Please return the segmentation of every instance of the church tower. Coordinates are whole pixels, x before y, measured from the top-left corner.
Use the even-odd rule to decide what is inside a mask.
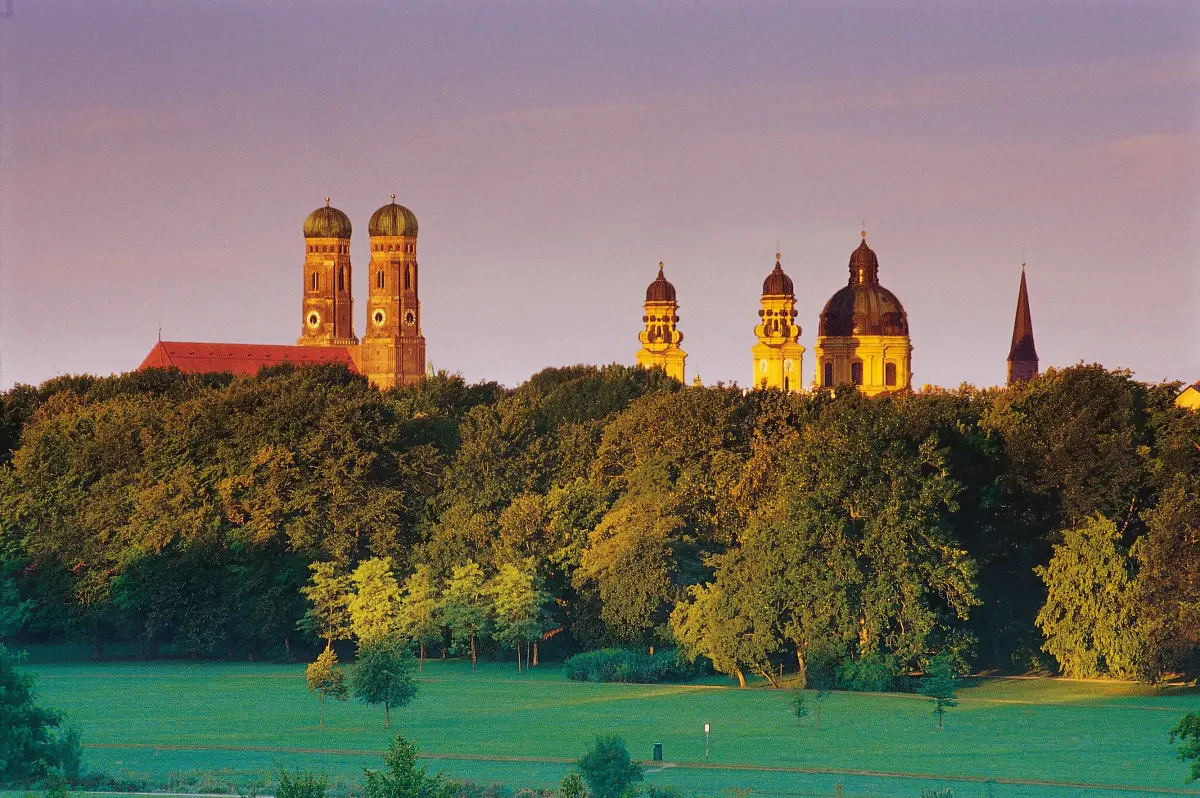
[[[764,281],[759,315],[760,321],[754,331],[759,341],[752,347],[753,363],[753,386],[760,388],[778,389],[787,392],[800,392],[804,347],[797,342],[802,329],[795,321],[796,315],[793,282],[782,269],[778,252],[774,269]]]
[[[350,251],[351,223],[345,213],[329,206],[328,196],[326,206],[316,209],[306,218],[303,229],[306,246],[306,254],[303,273],[304,287],[302,306],[302,332],[296,344],[308,346],[347,346],[359,343],[353,332]]]
[[[1035,347],[1027,289],[1024,263],[1022,263],[1021,278],[1012,341],[1007,361],[1007,385],[1011,386],[1015,384],[1028,381],[1039,375],[1039,362]]]
[[[662,368],[671,377],[683,383],[686,354],[680,347],[683,336],[676,326],[679,321],[675,287],[664,278],[663,263],[660,262],[657,278],[647,286],[643,320],[646,326],[639,336],[642,347],[636,355],[638,364],[647,368]]]
[[[880,284],[878,258],[867,244],[864,230],[861,245],[850,255],[848,284],[833,295],[821,313],[814,353],[816,364],[816,385],[829,388],[850,383],[868,395],[911,389],[911,345],[906,313],[897,297]]]
[[[418,267],[416,251],[418,223],[412,211],[396,202],[392,194],[392,202],[380,208],[371,216],[368,227],[370,242],[369,293],[367,303],[367,326],[359,356],[361,370],[375,386],[385,390],[396,385],[412,384],[425,376],[425,341],[421,332]]]

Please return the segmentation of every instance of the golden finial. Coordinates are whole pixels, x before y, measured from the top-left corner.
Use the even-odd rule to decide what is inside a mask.
[[[331,198],[327,196],[325,199],[326,200],[327,208],[330,204]]]
[[[780,261],[781,257],[781,253],[777,252],[776,255],[777,264]]]
[[[864,241],[867,235],[865,228],[865,220],[861,220],[861,236]]]
[[[664,264],[661,260],[658,264],[658,267],[661,274],[664,268]]]
[[[396,195],[394,193],[390,195],[394,205],[396,199]]]

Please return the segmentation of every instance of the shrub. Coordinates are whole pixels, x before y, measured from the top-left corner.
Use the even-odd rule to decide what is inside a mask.
[[[594,798],[620,798],[628,792],[634,783],[641,782],[644,776],[642,768],[639,764],[632,762],[624,741],[616,736],[599,736],[595,741],[592,747],[578,762],[579,771]]]
[[[699,674],[698,666],[687,662],[675,649],[661,650],[652,655],[638,651],[623,649],[609,648],[584,652],[570,657],[565,664],[568,678],[575,681],[631,683],[679,682],[693,679]]]
[[[327,781],[324,775],[316,776],[310,772],[303,772],[298,771],[293,775],[289,775],[285,769],[281,768],[278,777],[275,798],[325,798],[327,789]]]
[[[857,660],[848,658],[838,665],[836,675],[838,687],[843,690],[865,692],[885,692],[894,688],[897,670],[894,657],[872,654]]]

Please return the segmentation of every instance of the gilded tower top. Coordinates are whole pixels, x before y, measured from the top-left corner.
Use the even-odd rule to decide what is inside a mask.
[[[415,214],[409,209],[395,202],[396,194],[391,194],[392,202],[376,210],[370,218],[368,226],[368,233],[370,237],[383,236],[401,236],[416,237],[418,233],[418,223]]]
[[[663,269],[665,265],[660,261],[658,274],[655,280],[650,283],[646,291],[646,302],[676,302],[676,291],[673,285],[665,278]]]
[[[794,290],[793,282],[782,269],[780,260],[781,254],[776,252],[776,262],[773,270],[764,281],[762,295],[794,295]]]
[[[338,209],[329,206],[330,198],[326,197],[326,205],[311,212],[305,220],[303,228],[305,238],[351,238],[352,226],[347,214]]]

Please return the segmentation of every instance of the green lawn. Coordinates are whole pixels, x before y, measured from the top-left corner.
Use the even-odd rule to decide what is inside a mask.
[[[1162,691],[1134,685],[1015,679],[985,681],[961,691],[961,706],[947,712],[945,732],[937,732],[929,701],[915,696],[836,693],[826,700],[820,733],[813,730],[811,714],[802,728],[788,712],[788,695],[771,689],[736,690],[721,679],[698,685],[606,685],[571,683],[552,665],[519,676],[512,665],[484,664],[475,675],[464,662],[428,662],[415,703],[394,713],[392,731],[384,730],[382,710],[351,703],[328,705],[325,730],[317,729],[317,700],[306,692],[302,666],[172,662],[147,664],[42,664],[33,666],[43,701],[65,711],[82,729],[89,769],[144,774],[154,782],[202,789],[267,773],[278,764],[324,771],[343,788],[355,783],[362,766],[376,766],[393,733],[402,732],[416,741],[422,753],[450,756],[427,761],[431,768],[483,783],[497,781],[514,786],[553,786],[566,771],[566,760],[578,757],[596,733],[623,735],[635,757],[649,759],[653,743],[663,742],[668,766],[647,771],[647,785],[671,785],[697,795],[721,795],[734,788],[785,795],[832,795],[840,784],[845,795],[918,796],[924,787],[950,787],[956,796],[1083,796],[1191,793],[1184,781],[1186,766],[1177,760],[1165,736],[1183,712],[1200,709],[1200,694],[1192,690]],[[709,761],[723,768],[704,768],[704,722],[713,725]],[[821,769],[832,772],[809,774],[761,768]],[[487,757],[516,757],[543,761],[487,761]],[[1006,779],[1061,783],[1039,785],[1013,784]],[[863,773],[932,776],[922,779]]]

